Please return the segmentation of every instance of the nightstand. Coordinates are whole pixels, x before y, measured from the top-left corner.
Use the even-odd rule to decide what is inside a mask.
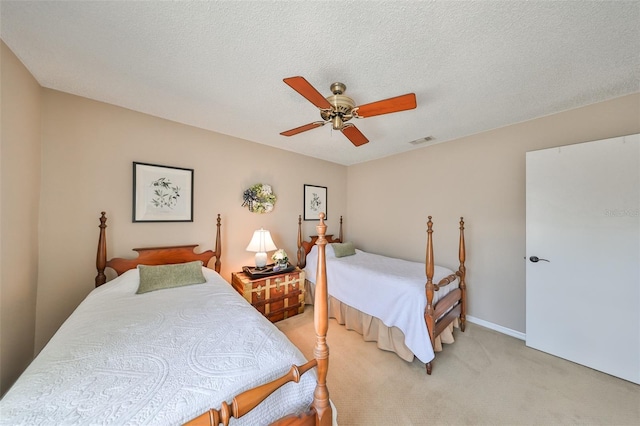
[[[304,312],[304,291],[305,273],[297,267],[295,270],[287,273],[261,278],[253,279],[243,272],[232,273],[232,286],[239,293],[271,322],[275,322]]]

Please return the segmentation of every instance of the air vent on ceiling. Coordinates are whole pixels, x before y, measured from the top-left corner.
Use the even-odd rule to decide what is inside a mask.
[[[422,138],[414,140],[410,142],[409,143],[413,145],[419,145],[423,144],[427,142],[433,141],[435,139],[431,136],[427,136]]]

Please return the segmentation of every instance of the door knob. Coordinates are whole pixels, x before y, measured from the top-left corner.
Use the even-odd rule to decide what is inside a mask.
[[[550,262],[549,260],[545,259],[539,258],[536,256],[531,256],[529,259],[531,262],[536,263],[540,261],[543,261]]]

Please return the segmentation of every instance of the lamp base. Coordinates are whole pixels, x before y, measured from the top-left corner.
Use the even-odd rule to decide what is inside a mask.
[[[265,252],[257,252],[255,255],[255,261],[256,269],[263,269],[266,267],[267,261],[267,253]]]

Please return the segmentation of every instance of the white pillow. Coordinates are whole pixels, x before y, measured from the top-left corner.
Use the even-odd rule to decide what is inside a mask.
[[[317,262],[318,246],[314,244],[312,248],[306,258],[307,259],[307,263],[308,265],[310,259],[312,259]],[[333,247],[329,243],[325,245],[325,257],[329,258],[330,257],[335,257],[335,253]]]

